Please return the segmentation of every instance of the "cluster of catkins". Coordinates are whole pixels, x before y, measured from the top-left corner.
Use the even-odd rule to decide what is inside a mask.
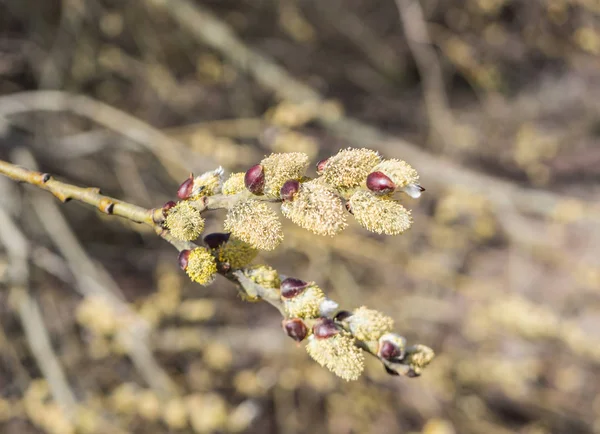
[[[328,299],[315,283],[292,278],[281,280],[277,272],[268,266],[248,266],[259,250],[274,250],[283,239],[280,220],[268,202],[279,203],[282,214],[301,227],[320,235],[334,236],[347,226],[346,219],[350,213],[363,228],[380,234],[397,235],[408,229],[412,222],[410,212],[393,197],[398,190],[418,198],[424,189],[419,185],[417,172],[404,161],[394,159],[384,160],[377,152],[367,149],[345,149],[317,164],[317,177],[311,179],[305,175],[309,165],[309,157],[302,153],[288,153],[272,154],[245,172],[234,173],[223,183],[223,172],[220,168],[197,177],[190,176],[177,190],[181,202],[164,205],[165,225],[174,237],[184,241],[194,241],[204,231],[204,220],[200,212],[206,208],[206,198],[220,195],[228,209],[224,225],[226,233],[209,234],[203,238],[205,246],[182,251],[179,256],[180,265],[193,281],[206,285],[219,273],[227,275],[240,269],[247,277],[267,291],[270,299],[280,300],[285,316],[283,327],[287,334],[298,342],[306,340],[307,353],[319,363],[346,380],[357,379],[364,368],[363,349],[380,358],[389,374],[398,374],[400,365],[404,368],[403,374],[416,377],[434,356],[429,348],[419,345],[407,347],[404,338],[392,332],[393,320],[377,311],[361,307],[351,312],[338,310],[338,304]],[[246,293],[245,297],[251,301],[259,298]]]

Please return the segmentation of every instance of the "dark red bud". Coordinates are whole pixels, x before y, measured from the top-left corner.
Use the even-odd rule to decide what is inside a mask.
[[[298,342],[302,341],[308,335],[308,330],[306,326],[302,320],[298,318],[291,319],[282,321],[282,325],[287,335],[293,339]]]
[[[328,318],[321,318],[313,327],[313,332],[316,338],[323,339],[331,337],[339,333],[339,329],[336,326],[334,321]]]
[[[292,201],[294,197],[300,189],[300,185],[299,181],[295,180],[289,180],[285,182],[280,190],[280,195],[283,201]]]
[[[193,188],[193,183],[194,181],[193,174],[190,174],[189,178],[184,181],[179,187],[177,191],[177,195],[180,199],[184,200],[189,198],[192,192]]]
[[[414,186],[418,189],[420,190],[418,191],[424,192],[427,190],[422,186],[418,184],[417,184]]]
[[[340,322],[345,320],[353,315],[352,313],[348,311],[342,310],[336,314],[334,318],[335,320]]]
[[[393,360],[403,357],[403,350],[393,343],[389,341],[385,341],[381,343],[378,353],[380,357],[387,360]]]
[[[303,292],[307,288],[309,284],[306,282],[299,279],[293,278],[286,278],[281,284],[280,288],[281,296],[285,298],[292,298]]]
[[[348,200],[345,204],[345,207],[347,211],[351,214],[354,214],[352,210],[352,209],[351,205],[349,201]]]
[[[317,164],[316,166],[317,174],[322,174],[326,166],[329,159],[327,157],[326,159],[320,160]]]
[[[168,213],[169,210],[175,206],[176,206],[176,202],[172,201],[168,201],[170,202],[165,203],[162,208],[163,215],[166,217]]]
[[[244,179],[246,188],[253,194],[262,194],[265,182],[264,171],[261,165],[257,164],[246,171]]]
[[[203,239],[204,243],[211,249],[216,249],[229,240],[231,233],[212,233],[207,235]]]
[[[390,178],[381,172],[373,172],[368,175],[366,183],[368,189],[378,194],[387,194],[392,192],[396,189],[396,185],[395,185]]]
[[[189,256],[191,252],[190,250],[184,250],[179,253],[178,260],[179,265],[181,269],[185,271],[187,269]]]

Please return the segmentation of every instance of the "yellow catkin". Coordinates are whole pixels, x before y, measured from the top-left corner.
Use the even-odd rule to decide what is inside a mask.
[[[283,234],[280,222],[276,213],[266,203],[253,199],[241,201],[236,204],[229,210],[224,223],[225,230],[237,238],[260,250],[273,250],[280,244],[283,239]]]
[[[363,306],[354,310],[352,315],[347,320],[350,330],[356,339],[364,341],[374,341],[379,339],[384,334],[390,332],[393,328],[394,323],[393,319],[376,310],[365,308],[367,307]]]
[[[288,318],[301,318],[303,319],[316,318],[320,316],[320,307],[326,297],[322,290],[315,284],[311,283],[303,292],[292,298],[282,298],[284,309]]]
[[[323,169],[322,176],[327,183],[336,188],[345,189],[356,187],[363,183],[368,175],[372,170],[381,160],[381,158],[378,153],[372,150],[364,148],[359,149],[355,148],[349,148],[340,151],[335,155],[329,158]]]
[[[244,181],[245,173],[243,172],[238,172],[230,175],[230,176],[224,183],[222,189],[222,193],[226,195],[233,195],[245,190],[245,179]]]
[[[398,188],[402,188],[412,184],[418,184],[419,176],[415,169],[403,160],[393,159],[383,161],[373,168],[372,172],[378,171],[383,173],[391,179]]]
[[[205,221],[196,207],[189,202],[185,201],[179,203],[169,210],[165,223],[171,234],[176,238],[185,241],[191,241],[196,239],[204,230]]]
[[[355,346],[353,338],[346,332],[342,332],[327,338],[317,338],[313,335],[309,337],[306,347],[306,351],[315,361],[346,381],[357,380],[360,376],[364,369],[364,354],[359,348]]]
[[[246,268],[244,271],[244,274],[256,283],[266,288],[277,289],[281,286],[281,281],[277,271],[271,267],[267,265],[258,265]]]
[[[212,171],[207,172],[195,178],[193,183],[192,196],[211,196],[220,193],[222,188],[224,171],[222,167],[220,167]]]
[[[391,198],[384,196],[378,196],[368,191],[360,190],[352,195],[349,201],[350,207],[357,222],[366,229],[379,234],[394,235],[400,234],[409,229],[412,223],[412,218],[410,212],[399,203]]]
[[[403,359],[403,364],[408,365],[415,373],[420,374],[423,368],[424,368],[432,361],[435,356],[434,350],[424,345],[418,344],[410,347],[404,360]]]
[[[264,171],[265,180],[264,193],[266,197],[279,198],[281,188],[286,181],[294,179],[298,180],[302,178],[306,171],[309,165],[309,159],[308,155],[298,152],[293,152],[289,153],[275,153],[263,159],[260,163]]]
[[[214,258],[208,250],[204,248],[196,248],[189,253],[186,272],[192,281],[196,282],[203,285],[207,285],[213,281],[217,271],[216,263]]]
[[[347,226],[346,219],[346,212],[341,200],[326,184],[316,181],[310,181],[302,184],[299,191],[294,197],[293,201],[282,202],[281,209],[283,215],[299,226],[316,234],[332,236],[340,232]]]
[[[257,255],[258,251],[249,244],[232,236],[231,236],[227,242],[219,246],[216,252],[217,257],[220,262],[225,262],[230,264],[231,268],[241,268],[249,264]]]

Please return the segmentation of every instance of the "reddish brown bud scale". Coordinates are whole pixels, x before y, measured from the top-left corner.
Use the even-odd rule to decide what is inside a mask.
[[[189,250],[184,250],[179,253],[178,258],[178,262],[181,269],[185,271],[186,270],[188,265],[188,261],[191,251]]]
[[[400,358],[403,354],[402,349],[393,343],[388,341],[385,341],[381,343],[378,353],[380,357],[387,360],[392,360]]]
[[[329,158],[328,158],[321,160],[317,163],[316,168],[317,174],[322,174],[329,160]]]
[[[342,310],[336,314],[334,318],[335,320],[340,322],[345,320],[353,315],[351,312],[344,310]]]
[[[206,235],[203,239],[204,243],[211,249],[216,249],[228,241],[230,237],[231,233],[213,233]]]
[[[388,194],[393,192],[396,188],[396,186],[392,180],[382,172],[371,172],[367,177],[366,184],[368,189],[378,194]]]
[[[193,189],[193,185],[194,181],[193,174],[190,174],[189,178],[184,181],[179,187],[177,191],[177,195],[180,199],[184,200],[189,198],[191,194]]]
[[[282,321],[282,325],[287,335],[296,341],[300,342],[305,339],[308,333],[308,329],[302,320],[298,318],[291,319]]]
[[[328,318],[321,318],[313,327],[313,333],[317,339],[325,339],[333,336],[339,333],[339,330],[336,325],[334,321]]]
[[[168,202],[164,204],[162,208],[163,216],[167,216],[169,210],[175,206],[176,206],[176,202],[172,201],[168,201]]]
[[[348,212],[353,215],[354,214],[352,208],[352,207],[349,201],[348,200],[345,204],[345,207]]]
[[[248,190],[252,193],[257,195],[262,194],[265,183],[265,179],[263,167],[259,163],[246,171],[244,178],[245,185]]]
[[[281,282],[280,291],[282,297],[287,298],[292,298],[298,295],[304,291],[309,285],[308,283],[299,279],[293,278],[287,278]]]
[[[298,192],[300,188],[300,183],[296,180],[289,180],[285,182],[280,190],[280,195],[283,201],[293,201],[294,197]]]

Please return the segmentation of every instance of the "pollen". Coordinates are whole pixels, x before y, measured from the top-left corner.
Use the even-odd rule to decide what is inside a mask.
[[[312,232],[319,235],[324,235],[333,236],[340,232],[347,226],[346,219],[346,212],[340,198],[334,193],[330,187],[323,183],[318,181],[310,181],[302,184],[299,191],[294,197],[292,201],[285,201],[281,206],[281,210],[283,215],[299,226]]]
[[[378,196],[369,191],[359,190],[353,194],[349,201],[350,207],[357,222],[366,229],[379,234],[394,235],[400,234],[409,229],[412,223],[411,213],[398,202],[386,196]]]
[[[305,173],[309,165],[309,158],[306,154],[298,152],[290,153],[274,153],[263,159],[260,163],[264,171],[265,179],[264,194],[269,197],[275,198],[279,198],[281,188],[286,181],[291,180],[300,180]]]
[[[193,182],[192,197],[201,196],[211,196],[220,193],[223,183],[224,169],[220,167],[212,171],[207,172],[195,178]]]
[[[224,183],[222,189],[222,193],[226,195],[233,195],[245,190],[245,185],[244,180],[245,172],[238,172],[230,175],[228,179]]]
[[[342,332],[326,338],[318,338],[313,335],[309,337],[306,347],[307,352],[315,361],[346,381],[357,380],[360,376],[364,369],[364,355],[360,349],[354,345],[354,340],[347,332],[341,331]]]
[[[394,323],[393,319],[376,310],[365,308],[367,307],[363,306],[354,310],[352,315],[346,320],[352,333],[356,339],[363,341],[377,341],[383,334],[390,332],[393,328]]]
[[[241,268],[249,264],[256,256],[258,252],[257,250],[249,244],[232,236],[227,242],[219,246],[216,253],[219,262],[225,262],[230,264],[231,268],[238,269],[236,268]]]
[[[279,276],[276,270],[271,267],[267,265],[257,265],[245,269],[244,274],[253,281],[258,284],[266,288],[274,289],[278,289],[281,285],[281,281]]]
[[[322,175],[326,182],[332,186],[339,189],[346,189],[356,187],[364,183],[368,174],[372,172],[374,167],[382,160],[378,153],[372,150],[364,148],[349,148],[340,151],[335,155],[329,158],[322,169]]]
[[[205,248],[196,248],[190,252],[186,269],[186,272],[192,281],[196,282],[202,285],[206,285],[212,282],[217,272],[217,269],[215,260],[211,253]]]
[[[398,188],[403,188],[409,185],[418,184],[419,176],[415,169],[403,160],[393,159],[383,161],[373,168],[373,171],[377,171],[381,172],[390,178],[395,183]]]
[[[321,305],[326,299],[325,295],[319,286],[313,283],[312,283],[297,295],[291,298],[282,298],[284,309],[289,318],[299,318],[303,319],[316,318],[320,316],[320,309]]]
[[[253,247],[260,250],[273,250],[280,244],[283,239],[281,224],[276,213],[265,203],[251,198],[250,200],[240,201],[229,210],[224,223],[225,230],[232,233],[233,236],[249,244]]]
[[[168,212],[165,223],[167,227],[175,238],[185,241],[191,241],[197,239],[204,229],[205,221],[196,207],[188,201],[183,201],[178,203],[172,208]]]

